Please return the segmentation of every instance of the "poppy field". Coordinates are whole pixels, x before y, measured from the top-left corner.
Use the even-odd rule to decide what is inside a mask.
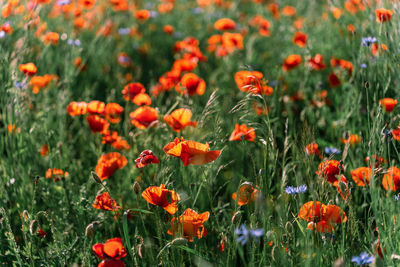
[[[400,46],[400,3],[395,0],[338,0],[322,1],[266,0],[6,0],[0,2],[0,261],[4,266],[277,266],[396,266],[400,265],[400,126]]]

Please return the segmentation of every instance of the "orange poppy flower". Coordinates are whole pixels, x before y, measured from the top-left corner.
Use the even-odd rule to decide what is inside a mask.
[[[103,115],[105,110],[105,103],[100,101],[94,100],[96,101],[92,101],[87,104],[87,109],[90,114],[96,114]]]
[[[283,70],[287,72],[301,64],[302,60],[301,56],[296,54],[291,54],[293,55],[289,55],[288,58],[286,58],[283,64]]]
[[[186,109],[183,108],[175,110],[170,114],[164,116],[164,120],[173,130],[178,132],[188,126],[192,126],[195,127],[197,126],[197,122],[193,121],[191,121],[192,113],[190,109]]]
[[[50,44],[50,43],[54,45],[57,45],[59,41],[59,34],[55,32],[50,32],[46,33],[43,37],[43,42],[46,46]]]
[[[105,107],[104,109],[105,117],[109,122],[114,123],[118,123],[122,120],[121,119],[120,117],[124,110],[124,108],[118,104],[116,103],[108,103]]]
[[[239,71],[235,73],[234,79],[240,91],[256,94],[259,94],[272,95],[274,89],[264,84],[262,80],[263,76],[264,75],[260,72],[256,71]]]
[[[314,70],[318,71],[319,70],[323,70],[326,66],[323,59],[323,56],[319,54],[317,54],[312,58],[310,58],[308,62],[310,67]]]
[[[234,141],[247,140],[253,142],[255,141],[255,138],[256,136],[254,128],[248,127],[244,124],[243,124],[239,126],[239,124],[235,124],[235,129],[232,133],[229,139],[229,141]]]
[[[232,195],[232,199],[236,201],[236,199],[239,206],[242,206],[250,203],[253,202],[256,195],[257,193],[258,195],[258,190],[254,187],[248,182],[246,182],[242,184],[239,189],[239,196],[238,201],[237,198],[237,192],[234,192]]]
[[[63,178],[65,178],[69,176],[69,173],[64,171],[60,169],[54,168],[53,169],[49,168],[46,172],[45,176],[48,180],[49,179],[53,178],[54,181],[59,181]]]
[[[218,30],[223,31],[235,30],[236,26],[235,22],[232,20],[228,18],[224,18],[217,20],[214,24],[214,28]]]
[[[334,231],[333,223],[343,223],[347,221],[347,217],[345,212],[339,207],[335,205],[325,205],[318,201],[311,201],[304,204],[301,208],[299,212],[299,218],[304,220],[309,221],[307,228],[312,230],[316,230],[320,232],[330,232]]]
[[[335,186],[338,182],[336,175],[341,174],[339,173],[343,170],[343,166],[341,166],[340,162],[336,160],[329,160],[325,159],[319,164],[318,169],[316,172],[316,174],[321,176],[329,182]]]
[[[244,48],[243,43],[243,35],[239,33],[232,33],[224,32],[224,33],[221,38],[221,42],[223,47],[229,54],[231,53],[236,49],[242,50]]]
[[[312,230],[316,230],[321,233],[331,233],[335,230],[334,227],[331,222],[327,221],[321,221],[317,222],[309,222],[307,225],[307,229]]]
[[[151,99],[149,95],[145,93],[141,93],[137,95],[132,99],[132,103],[133,103],[139,106],[146,105],[151,105]]]
[[[164,25],[163,30],[166,34],[171,35],[174,33],[174,27],[168,24],[169,25]]]
[[[140,83],[130,83],[126,85],[122,91],[123,96],[126,101],[130,101],[133,102],[134,97],[138,95],[138,94],[145,93],[146,90],[144,86]]]
[[[114,238],[107,240],[104,244],[98,243],[94,244],[92,247],[93,252],[96,254],[99,259],[104,260],[97,266],[104,267],[108,266],[119,267],[123,267],[124,263],[118,260],[128,255],[127,254],[127,252],[122,243],[122,242],[121,238]]]
[[[71,101],[67,107],[67,112],[68,112],[70,116],[74,116],[83,115],[87,113],[87,103],[85,102],[77,102],[73,101],[72,103]]]
[[[116,149],[121,150],[129,150],[130,148],[130,147],[126,140],[122,140],[122,138],[117,134],[119,133],[115,131],[114,130],[110,136],[110,133],[108,131],[103,135],[102,139],[102,143],[105,144],[109,144]]]
[[[167,233],[174,236],[182,236],[189,240],[189,242],[193,242],[193,237],[197,237],[199,239],[207,235],[207,230],[205,229],[203,224],[209,219],[210,213],[206,212],[199,214],[193,210],[188,208],[179,218],[173,218],[171,221],[171,229],[169,229]]]
[[[206,85],[205,81],[197,76],[196,74],[192,73],[187,73],[181,77],[180,86],[178,83],[176,86],[176,91],[182,94],[187,94],[191,96],[195,94],[199,95],[203,95],[205,91],[206,87]]]
[[[48,86],[50,82],[54,79],[58,79],[56,75],[45,74],[44,76],[34,76],[30,79],[29,84],[32,88],[33,93],[35,94],[39,93],[39,89]]]
[[[370,180],[372,177],[373,176],[372,169],[368,167],[361,167],[351,171],[352,178],[356,184],[357,186],[361,186],[364,187],[366,182],[367,186],[368,185]]]
[[[168,143],[163,149],[166,154],[169,155],[180,158],[184,166],[191,164],[196,165],[202,165],[216,160],[219,156],[222,151],[209,151],[209,143],[204,144],[193,141],[184,140],[182,136],[181,139],[175,138],[174,142]]]
[[[157,110],[151,107],[147,106],[143,106],[138,108],[134,111],[130,113],[130,117],[131,121],[132,124],[140,129],[144,129],[148,127],[157,123],[158,114]]]
[[[317,222],[321,220],[324,212],[325,205],[318,201],[310,201],[306,203],[300,208],[298,217],[301,219],[311,222]]]
[[[109,127],[109,123],[103,118],[97,115],[91,115],[87,117],[86,118],[86,119],[93,133],[100,132],[98,133],[103,134],[107,132]]]
[[[361,141],[361,137],[355,134],[350,134],[348,138],[346,139],[341,138],[340,141],[345,144],[350,143],[351,145],[355,145],[360,143]]]
[[[127,164],[127,159],[119,153],[117,152],[112,152],[101,156],[98,161],[97,165],[95,169],[95,173],[98,175],[101,180],[105,180],[106,179],[110,176],[114,174],[117,170],[123,167]]]
[[[92,204],[92,206],[96,209],[108,210],[112,210],[114,211],[120,209],[119,205],[118,207],[115,200],[110,198],[110,196],[108,192],[104,192],[101,194],[96,196],[95,203]]]
[[[45,144],[41,147],[40,151],[40,155],[43,157],[47,156],[49,152],[49,148],[47,144]]]
[[[149,13],[151,12],[145,9],[142,10],[137,10],[134,15],[136,19],[140,21],[141,22],[143,22],[150,18],[151,13]]]
[[[385,98],[380,100],[379,99],[379,104],[383,107],[384,107],[386,112],[390,112],[394,110],[394,109],[397,104],[397,100],[395,99],[389,98]]]
[[[292,6],[286,5],[288,6],[285,6],[282,10],[282,14],[285,16],[292,16],[296,15],[296,8]]]
[[[392,190],[396,192],[400,187],[400,169],[399,169],[396,167],[390,167],[387,172],[383,177],[382,184],[386,191]]]
[[[311,143],[306,146],[306,154],[309,155],[320,155],[320,152],[318,148],[318,144],[316,143]]]
[[[31,63],[21,64],[19,66],[19,70],[25,74],[29,75],[27,76],[32,76],[36,74],[37,72],[37,68],[34,63],[29,62]]]
[[[164,184],[161,184],[161,186],[152,186],[147,188],[143,191],[142,196],[148,203],[159,206],[166,210],[169,214],[174,214],[176,213],[178,209],[178,205],[177,204],[180,199],[178,194],[175,191],[166,189]],[[169,194],[169,199],[171,199],[171,204],[168,200],[168,196]]]
[[[295,35],[292,40],[294,44],[298,45],[296,46],[302,47],[302,48],[306,46],[307,38],[307,34],[306,34],[302,32],[296,32]]]
[[[17,127],[13,124],[9,124],[8,126],[7,124],[8,133],[16,134],[14,133],[17,133],[15,132],[20,133],[20,128],[15,128]]]
[[[375,12],[377,19],[375,20],[379,23],[386,22],[386,21],[390,21],[393,14],[393,11],[387,9],[381,8],[380,9],[376,9]]]
[[[97,0],[80,0],[78,1],[79,5],[80,5],[87,9],[90,9],[95,5],[96,1]]]

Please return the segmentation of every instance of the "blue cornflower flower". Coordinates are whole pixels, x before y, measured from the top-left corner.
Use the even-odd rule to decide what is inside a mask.
[[[118,34],[121,35],[126,35],[130,34],[131,30],[130,28],[119,28],[118,30]]]
[[[238,236],[237,239],[237,243],[238,241],[241,245],[245,245],[251,236],[254,240],[258,241],[259,238],[263,236],[264,232],[264,229],[260,228],[260,229],[251,230],[247,229],[245,225],[243,223],[239,228],[235,229],[234,233]]]
[[[377,39],[374,37],[366,37],[362,38],[362,45],[365,46],[363,47],[368,46],[368,47],[372,44],[377,42]]]
[[[152,18],[156,18],[158,16],[158,12],[156,11],[150,11],[150,17]]]
[[[203,9],[199,7],[197,7],[193,9],[192,12],[194,14],[199,14],[203,12]]]
[[[337,148],[333,147],[325,147],[324,151],[325,153],[330,155],[331,154],[340,154],[341,152],[341,150]]]
[[[57,2],[57,6],[58,5],[62,6],[70,4],[70,0],[58,0]]]
[[[305,185],[302,185],[298,187],[289,186],[285,188],[285,192],[288,194],[292,194],[305,193],[307,190],[307,185],[303,184]]]
[[[361,265],[371,264],[374,260],[374,256],[369,254],[365,252],[363,252],[358,256],[353,256],[351,262],[353,262],[360,266]]]
[[[395,201],[399,201],[400,199],[400,194],[396,194],[398,195],[394,195],[394,199]]]
[[[360,63],[360,67],[365,69],[366,67],[367,69],[367,64],[366,63],[362,63],[361,65]]]
[[[5,36],[5,31],[0,31],[0,39],[4,38]]]
[[[15,87],[19,89],[21,89],[25,88],[26,84],[27,83],[21,82],[15,82]]]

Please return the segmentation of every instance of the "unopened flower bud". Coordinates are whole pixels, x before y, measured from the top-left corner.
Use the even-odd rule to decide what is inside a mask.
[[[36,233],[37,233],[39,229],[38,222],[36,220],[32,220],[29,226],[29,231],[31,235],[36,235]]]
[[[133,191],[137,194],[141,193],[140,192],[140,188],[141,190],[140,185],[136,180],[135,183],[133,185]]]

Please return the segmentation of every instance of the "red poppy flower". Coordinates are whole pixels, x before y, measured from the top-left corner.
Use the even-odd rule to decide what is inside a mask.
[[[49,148],[47,144],[45,144],[41,147],[40,151],[40,155],[43,157],[47,156],[49,152]]]
[[[396,167],[390,167],[387,172],[383,177],[382,184],[385,190],[387,191],[391,190],[396,192],[400,187],[400,169],[399,169]]]
[[[265,85],[262,79],[264,75],[260,72],[256,71],[239,71],[235,73],[234,79],[240,91],[256,94],[260,94],[271,95],[273,92],[273,88],[269,87],[270,86]]]
[[[157,110],[151,107],[147,106],[143,106],[130,113],[130,117],[131,121],[132,124],[140,129],[144,129],[148,127],[157,123],[158,115],[158,114]]]
[[[94,251],[95,253],[99,259],[103,260],[98,266],[98,267],[103,266],[111,267],[111,266],[115,267],[124,266],[123,262],[118,260],[128,255],[127,254],[126,250],[123,245],[121,238],[114,238],[107,240],[105,244],[97,243],[92,246],[93,253]],[[117,263],[117,261],[123,263],[121,264]]]
[[[364,187],[366,183],[368,185],[370,180],[372,177],[373,176],[372,169],[368,167],[361,167],[351,171],[352,178],[356,184],[357,186],[361,186]]]
[[[320,152],[318,148],[318,144],[316,143],[311,143],[306,146],[306,154],[309,155],[320,155]]]
[[[312,58],[310,58],[308,62],[310,67],[314,70],[319,71],[319,70],[323,70],[326,66],[323,59],[323,56],[319,54],[317,54]]]
[[[97,115],[91,115],[86,118],[86,119],[89,125],[89,126],[93,132],[94,133],[98,132],[101,134],[103,134],[107,132],[109,127],[109,123],[103,118]]]
[[[138,94],[145,93],[146,90],[144,86],[140,83],[130,83],[126,85],[122,91],[123,96],[126,101],[130,101],[133,102],[134,97],[138,95]]]
[[[87,105],[87,109],[90,114],[96,114],[103,115],[105,110],[105,103],[100,101],[95,100],[90,102]]]
[[[37,68],[34,63],[29,62],[31,63],[21,64],[19,66],[19,70],[25,74],[29,75],[27,76],[32,76],[36,74],[37,72]]]
[[[302,32],[296,32],[295,35],[292,40],[294,44],[298,45],[296,46],[302,47],[302,48],[306,46],[307,38],[307,34],[306,34]]]
[[[335,186],[338,182],[336,175],[340,174],[340,173],[343,169],[339,161],[335,160],[329,160],[325,159],[319,164],[318,169],[316,172],[317,175],[320,175],[330,183],[331,183]]]
[[[341,85],[341,82],[338,76],[333,72],[331,72],[328,78],[329,82],[331,87],[333,88],[337,87]]]
[[[118,207],[115,200],[110,198],[110,196],[108,192],[104,192],[101,194],[96,196],[95,203],[92,204],[92,205],[95,209],[110,210],[116,210],[120,209],[119,205]]]
[[[127,164],[127,159],[119,153],[117,152],[112,152],[101,156],[98,161],[95,171],[101,180],[105,180],[106,179],[110,176],[114,174],[117,170],[123,167]]]
[[[356,134],[350,134],[348,138],[346,139],[341,138],[340,141],[345,144],[350,143],[351,145],[355,145],[360,143],[361,141],[361,137]]]
[[[191,121],[192,113],[190,109],[186,109],[182,108],[180,109],[174,110],[171,114],[167,115],[164,116],[164,120],[172,129],[173,130],[178,132],[188,126],[192,126],[195,127],[197,126],[197,122],[193,121]]]
[[[159,162],[158,158],[155,156],[151,150],[144,150],[140,155],[135,161],[136,163],[136,168],[142,168],[147,165],[150,164],[155,163],[153,164],[158,164]]]
[[[151,13],[149,13],[151,12],[145,9],[141,10],[137,10],[134,15],[136,19],[142,22],[143,22],[150,18]]]
[[[346,201],[349,196],[349,191],[347,179],[344,175],[341,175],[341,177],[339,181],[336,186],[338,192],[342,198]]]
[[[214,28],[221,31],[234,30],[235,30],[236,26],[235,22],[232,20],[228,18],[224,18],[217,20],[214,24]]]
[[[379,104],[383,107],[384,107],[386,112],[390,112],[394,110],[394,109],[397,104],[397,100],[395,99],[389,98],[385,98],[380,100],[379,99]]]
[[[83,115],[87,113],[87,103],[85,102],[77,102],[73,101],[72,103],[71,101],[67,107],[67,112],[68,112],[70,116],[74,116]]]
[[[207,230],[205,229],[203,224],[209,219],[210,213],[206,212],[199,214],[195,211],[191,209],[186,209],[184,213],[178,218],[173,218],[171,221],[171,227],[167,233],[174,236],[182,236],[189,240],[189,242],[193,242],[193,238],[196,237],[199,239],[207,235]]]
[[[177,204],[180,199],[178,194],[175,191],[166,189],[164,184],[160,185],[162,186],[152,186],[147,188],[143,191],[142,196],[148,203],[159,206],[166,210],[169,214],[175,214],[178,209],[178,205]],[[171,201],[170,203],[168,200],[169,198]]]
[[[104,111],[105,115],[105,117],[109,122],[114,123],[119,123],[121,120],[121,115],[124,111],[124,108],[118,104],[116,103],[108,103],[105,107]]]
[[[375,168],[379,168],[380,166],[385,164],[386,162],[387,164],[387,160],[383,158],[378,156],[379,155],[371,155],[371,159],[370,157],[366,157],[365,160],[366,163],[370,163],[369,164],[370,169],[371,167],[370,161],[371,163],[373,159],[375,163]]]
[[[375,12],[377,19],[375,20],[379,23],[386,22],[386,21],[390,21],[393,14],[393,11],[387,9],[381,8],[380,9],[376,9]]]
[[[283,64],[283,70],[285,71],[289,71],[294,68],[301,64],[302,60],[301,56],[296,54],[291,54],[293,55],[289,55],[288,58],[286,58]]]
[[[320,232],[330,232],[334,231],[333,223],[343,223],[347,221],[347,217],[345,212],[339,207],[335,205],[325,205],[318,201],[311,201],[304,204],[301,208],[299,212],[299,218],[308,221],[307,229],[316,230]]]
[[[255,138],[256,136],[254,128],[248,127],[244,124],[243,124],[239,126],[239,124],[235,124],[235,129],[232,133],[229,139],[229,141],[234,141],[247,140],[253,142],[255,141]]]
[[[175,138],[174,142],[168,143],[163,149],[166,154],[169,155],[180,158],[184,166],[191,164],[196,165],[202,165],[216,160],[220,156],[221,151],[209,151],[209,143],[204,144],[193,141],[185,141],[182,136],[181,139]]]
[[[205,91],[206,87],[206,85],[205,81],[197,76],[196,74],[192,73],[187,73],[181,77],[180,86],[178,83],[176,86],[176,91],[182,94],[187,94],[191,96],[195,94],[199,95],[203,95]]]

